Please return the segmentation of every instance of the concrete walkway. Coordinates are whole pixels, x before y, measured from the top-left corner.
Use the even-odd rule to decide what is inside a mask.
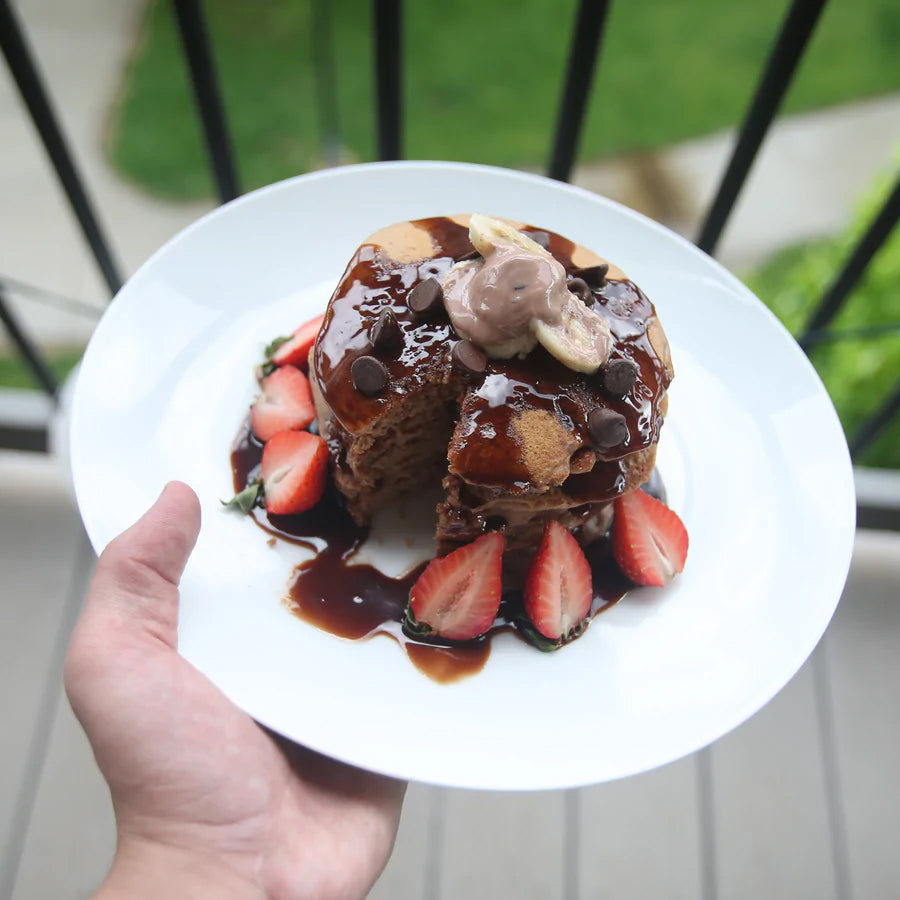
[[[107,119],[140,26],[144,0],[19,0],[16,5],[114,249],[126,272],[131,272],[161,244],[211,207],[210,203],[170,204],[149,197],[111,172],[103,155],[103,140]],[[776,124],[752,173],[718,253],[724,263],[739,273],[784,245],[836,232],[846,223],[855,203],[879,171],[892,168],[890,159],[900,143],[900,94],[823,112],[793,117]],[[0,64],[0,131],[4,139],[0,170],[0,274],[102,306],[107,293],[5,67]],[[694,236],[731,149],[732,132],[680,144],[663,151],[579,166],[575,182],[639,210],[689,236]],[[91,317],[59,313],[30,301],[16,301],[15,307],[44,345],[85,342],[93,326]]]

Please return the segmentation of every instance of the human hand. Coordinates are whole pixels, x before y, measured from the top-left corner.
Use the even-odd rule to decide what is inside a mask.
[[[230,702],[211,682],[177,653],[178,582],[200,531],[200,508],[195,494],[184,484],[171,483],[141,520],[109,544],[102,554],[68,652],[65,671],[66,690],[110,788],[117,822],[118,840],[115,861],[98,897],[208,897],[347,898],[364,896],[382,871],[392,848],[405,789],[403,783],[355,769],[273,736]]]

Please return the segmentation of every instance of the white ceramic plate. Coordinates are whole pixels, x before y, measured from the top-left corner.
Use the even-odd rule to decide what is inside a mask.
[[[90,537],[97,551],[148,508],[167,479],[184,479],[200,494],[204,517],[202,534],[183,581],[180,651],[249,714],[286,736],[342,760],[394,776],[451,786],[499,789],[561,788],[601,782],[653,768],[709,744],[748,718],[788,682],[814,648],[834,611],[850,564],[855,511],[851,466],[839,423],[822,385],[798,347],[760,301],[717,263],[659,225],[594,194],[539,177],[486,167],[440,163],[360,165],[301,177],[250,194],[203,218],[164,246],[124,287],[93,335],[79,378],[73,408],[71,451],[77,499]],[[551,228],[617,262],[652,298],[671,342],[676,371],[658,462],[672,504],[688,526],[691,543],[686,571],[669,589],[636,591],[595,621],[584,637],[555,654],[541,654],[509,635],[499,637],[482,672],[455,684],[441,686],[419,673],[389,637],[353,643],[318,630],[287,613],[280,600],[301,550],[285,544],[272,549],[251,520],[221,512],[218,499],[230,495],[229,446],[253,395],[252,370],[266,342],[320,312],[351,254],[367,234],[393,221],[478,210]],[[389,539],[375,557],[396,569]]]

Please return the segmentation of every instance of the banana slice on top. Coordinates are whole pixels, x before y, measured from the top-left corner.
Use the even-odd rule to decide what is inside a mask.
[[[469,237],[476,250],[486,259],[500,247],[511,246],[543,256],[550,256],[549,252],[544,249],[532,239],[509,224],[501,220],[475,213],[470,216]]]
[[[572,370],[589,374],[595,372],[608,360],[612,347],[612,338],[606,319],[567,289],[565,268],[550,253],[525,234],[502,220],[474,213],[470,219],[469,235],[473,244],[484,259],[458,263],[446,273],[443,283],[445,304],[456,332],[480,347],[492,358],[509,358],[514,355],[525,356],[538,341],[558,360]]]

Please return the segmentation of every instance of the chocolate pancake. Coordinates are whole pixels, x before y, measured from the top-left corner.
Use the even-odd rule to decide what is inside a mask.
[[[328,442],[337,484],[355,521],[362,522],[403,495],[440,483],[446,493],[437,510],[436,537],[442,554],[489,531],[502,531],[511,550],[535,548],[547,521],[555,518],[586,544],[602,533],[608,523],[613,500],[645,482],[652,471],[673,372],[667,340],[648,297],[614,265],[557,234],[519,223],[510,223],[538,241],[564,267],[571,291],[604,317],[612,337],[612,350],[601,370],[590,374],[573,371],[538,344],[522,358],[490,358],[454,330],[441,297],[441,280],[456,262],[476,254],[469,236],[468,214],[396,223],[373,234],[356,250],[331,299],[311,357],[310,372],[320,431]]]

